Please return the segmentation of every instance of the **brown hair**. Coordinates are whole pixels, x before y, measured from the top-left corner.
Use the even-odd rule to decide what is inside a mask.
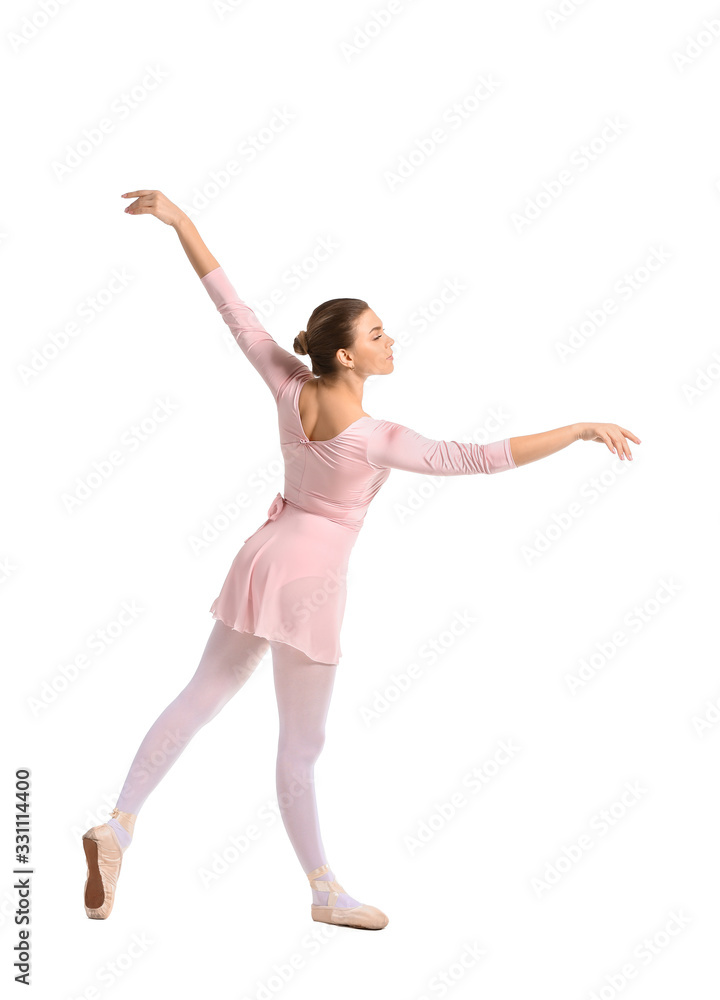
[[[350,349],[354,343],[356,331],[355,326],[358,317],[370,307],[364,300],[353,298],[335,298],[324,302],[313,310],[307,324],[307,328],[294,338],[293,348],[296,353],[310,356],[313,374],[317,376],[331,376],[338,373],[340,367],[335,354],[340,349]]]

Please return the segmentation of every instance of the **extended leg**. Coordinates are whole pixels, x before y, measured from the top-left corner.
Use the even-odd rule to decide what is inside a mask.
[[[279,734],[276,776],[278,802],[284,825],[296,854],[306,874],[327,863],[321,837],[314,785],[314,766],[324,745],[326,720],[329,708],[337,665],[316,662],[291,645],[271,640],[274,680],[279,716]],[[336,906],[347,907],[359,905],[358,901],[347,894],[340,894]],[[313,901],[321,905],[327,903],[328,893],[313,890]],[[322,880],[332,881],[335,876],[331,870],[321,876]]]
[[[160,715],[145,736],[134,758],[117,802],[117,809],[136,815],[148,796],[159,783],[199,729],[212,719],[244,684],[269,648],[268,640],[254,634],[238,632],[216,619],[196,671],[187,685]]]
[[[250,676],[268,648],[268,640],[248,633],[237,632],[216,619],[198,667],[191,680],[153,724],[143,740],[132,763],[111,819],[88,830],[82,838],[88,869],[84,892],[84,903],[87,916],[92,919],[106,919],[112,910],[124,852],[131,843],[137,813],[150,793],[159,783],[196,732],[214,717]]]

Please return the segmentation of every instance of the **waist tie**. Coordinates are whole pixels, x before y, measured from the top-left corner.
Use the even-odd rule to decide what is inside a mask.
[[[278,492],[274,498],[268,510],[268,518],[256,531],[260,530],[272,521],[276,519],[283,508],[286,502],[284,497]],[[253,535],[247,537],[245,540],[246,541]],[[253,532],[254,535],[257,532]]]

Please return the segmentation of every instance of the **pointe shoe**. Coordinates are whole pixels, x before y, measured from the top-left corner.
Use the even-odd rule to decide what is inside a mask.
[[[346,892],[336,880],[330,881],[312,881],[331,868],[327,863],[308,874],[312,888],[329,893],[327,905],[311,904],[311,914],[312,920],[362,929],[383,929],[390,920],[379,908],[369,905],[363,904],[353,907],[338,907],[334,905],[340,894]]]
[[[88,873],[84,889],[84,902],[86,914],[90,919],[106,919],[113,907],[116,887],[122,863],[123,852],[113,829],[107,823],[90,828],[83,836],[82,841],[87,861]],[[120,811],[116,807],[111,813],[132,836],[136,815]]]

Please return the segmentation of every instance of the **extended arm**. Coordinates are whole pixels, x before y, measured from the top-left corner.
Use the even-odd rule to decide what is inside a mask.
[[[632,460],[632,456],[626,437],[638,444],[641,443],[639,438],[628,430],[616,424],[604,423],[582,422],[534,434],[510,438],[509,441],[515,463],[518,467],[548,456],[566,447],[577,440],[587,440],[605,443],[611,452],[618,454],[620,458]]]
[[[612,452],[617,451],[621,458],[632,458],[625,436],[639,444],[640,440],[631,432],[615,424],[601,423],[579,423],[536,434],[508,438],[485,445],[430,439],[407,427],[390,421],[377,421],[368,439],[367,459],[372,465],[420,473],[450,476],[481,473],[492,474],[508,470],[548,456],[577,440],[590,440],[605,443]]]
[[[276,400],[283,385],[290,379],[307,375],[309,369],[297,357],[281,347],[265,329],[251,308],[239,298],[228,278],[201,238],[194,224],[187,215],[158,190],[142,189],[121,196],[138,198],[124,210],[132,215],[151,214],[175,229],[189,260],[239,346],[270,388]]]
[[[192,266],[201,279],[209,272],[220,266],[217,261],[207,248],[194,224],[185,213],[181,213],[174,225],[176,232]]]
[[[380,420],[369,435],[367,457],[370,464],[383,468],[394,468],[418,473],[448,476],[478,474],[491,474],[514,468],[515,464],[507,439],[487,444],[463,443],[452,440],[442,440],[430,439],[403,425],[391,421]]]
[[[516,466],[521,466],[548,456],[566,447],[578,439],[577,425],[573,424],[551,430],[534,434],[514,437],[510,438],[510,445]]]
[[[222,268],[219,266],[202,277],[201,281],[242,350],[270,388],[276,400],[283,386],[290,379],[300,378],[308,373],[308,367],[298,358],[280,346],[264,328],[255,314],[238,296]]]
[[[122,194],[122,198],[137,198],[125,207],[125,212],[132,215],[150,214],[175,229],[191,264],[200,278],[219,265],[202,240],[195,226],[186,214],[159,191],[152,189],[142,189]]]

